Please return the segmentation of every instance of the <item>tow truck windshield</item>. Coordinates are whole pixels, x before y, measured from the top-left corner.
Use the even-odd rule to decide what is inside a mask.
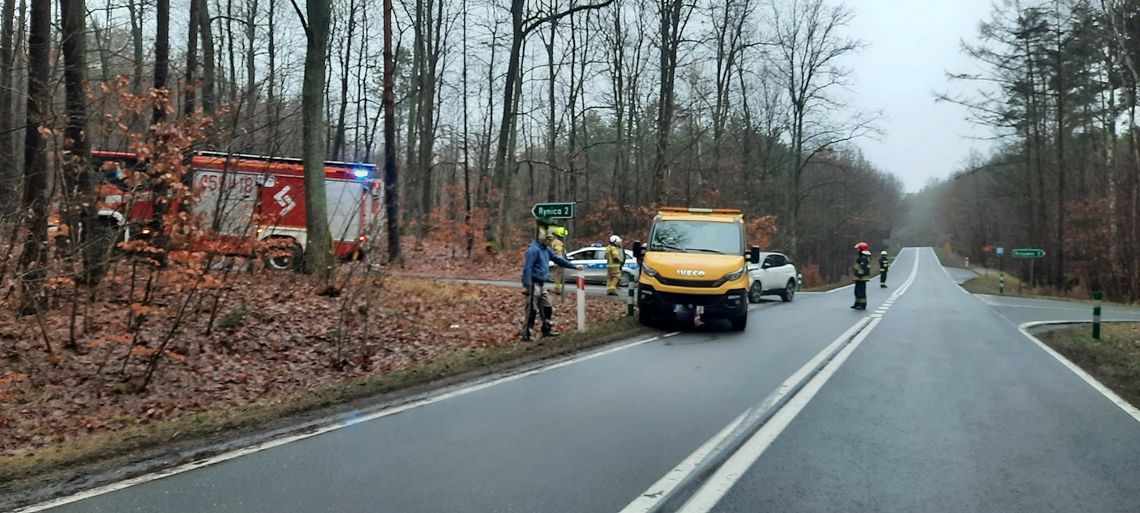
[[[736,255],[743,255],[743,235],[741,225],[734,223],[699,221],[663,220],[654,224],[650,240],[649,251],[706,253]]]

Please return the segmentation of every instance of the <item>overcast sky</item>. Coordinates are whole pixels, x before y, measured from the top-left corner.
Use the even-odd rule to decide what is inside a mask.
[[[882,169],[893,173],[901,179],[908,193],[917,191],[932,177],[945,177],[960,168],[972,150],[987,154],[991,145],[988,141],[970,139],[989,135],[989,131],[969,124],[962,106],[934,102],[934,93],[944,91],[968,92],[970,86],[960,83],[948,83],[945,72],[976,71],[976,65],[960,51],[960,40],[975,41],[979,22],[990,17],[993,0],[847,0],[856,15],[849,33],[870,45],[848,61],[848,66],[855,72],[853,108],[869,111],[882,111],[883,118],[879,125],[886,133],[878,140],[866,140],[859,143],[867,158]]]

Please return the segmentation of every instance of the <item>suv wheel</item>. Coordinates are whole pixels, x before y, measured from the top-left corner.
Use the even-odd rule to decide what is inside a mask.
[[[795,294],[795,290],[796,286],[794,280],[789,280],[784,290],[780,294],[782,301],[786,302],[790,302],[794,300]]]

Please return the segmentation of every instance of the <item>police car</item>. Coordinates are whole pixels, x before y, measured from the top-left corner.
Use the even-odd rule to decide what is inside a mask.
[[[607,278],[607,265],[605,257],[605,247],[598,242],[591,246],[568,252],[566,258],[576,265],[583,265],[585,268],[583,272],[586,281],[592,283],[605,283]],[[631,281],[635,281],[639,275],[640,269],[632,251],[624,250],[626,257],[622,270],[621,282],[623,286]],[[564,281],[569,282],[576,281],[577,271],[566,269],[564,273]],[[555,265],[552,261],[550,264],[552,271]],[[553,279],[553,273],[551,273],[551,282]]]

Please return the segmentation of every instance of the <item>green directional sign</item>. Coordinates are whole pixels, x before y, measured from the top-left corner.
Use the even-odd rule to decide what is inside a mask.
[[[549,219],[573,219],[575,216],[575,203],[571,202],[565,203],[536,203],[532,209],[532,215],[536,218],[540,219],[544,218]]]
[[[1031,258],[1029,259],[1043,258],[1046,256],[1046,252],[1042,249],[1034,248],[1021,248],[1012,250],[1012,256],[1016,258]]]

